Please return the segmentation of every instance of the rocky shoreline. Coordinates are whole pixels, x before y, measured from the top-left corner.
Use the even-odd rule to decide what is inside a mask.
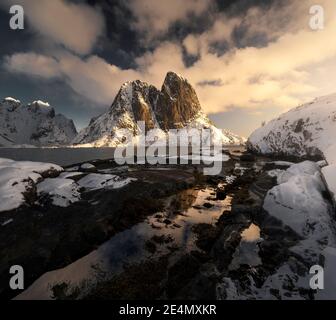
[[[294,164],[236,150],[230,153],[231,159],[225,163],[221,174],[217,176],[203,176],[199,166],[143,166],[117,167],[110,161],[97,161],[82,169],[80,164],[65,169],[69,172],[83,169],[82,176],[93,172],[118,173],[119,177],[134,179],[132,183],[120,189],[114,190],[101,189],[83,193],[81,200],[66,208],[55,207],[47,201],[44,206],[26,207],[3,215],[4,220],[11,217],[15,220],[3,228],[0,237],[0,253],[6,258],[0,263],[2,289],[8,281],[7,268],[14,263],[24,265],[28,284],[34,285],[17,298],[28,299],[36,294],[34,287],[48,286],[52,299],[102,299],[207,299],[316,299],[316,292],[296,282],[296,277],[309,275],[310,260],[292,250],[304,241],[303,236],[265,210],[265,199],[278,184],[277,177],[273,172],[285,172]],[[93,266],[93,282],[85,280],[76,284],[65,281],[52,283],[40,276],[48,271],[59,269],[55,274],[56,278],[81,265],[80,259],[91,252],[107,252],[107,261],[119,252],[114,247],[123,247],[122,243],[113,244],[118,238],[132,238],[136,233],[139,238],[132,244],[126,245],[118,263],[121,269],[117,272],[101,271],[99,266]],[[1,297],[14,298],[12,291],[2,290]],[[324,193],[325,205],[332,207],[331,198]],[[78,176],[73,178],[76,182],[83,177]],[[321,259],[316,255],[315,263]],[[106,241],[105,250],[101,245]],[[282,275],[284,266],[287,273]],[[127,260],[134,255],[134,260]]]
[[[139,180],[121,189],[115,190],[102,189],[83,193],[80,201],[64,208],[56,206],[46,197],[42,206],[34,204],[29,206],[23,206],[13,211],[1,213],[1,221],[12,221],[1,228],[0,239],[0,254],[2,258],[0,266],[0,297],[5,298],[13,298],[16,294],[7,288],[9,276],[8,271],[11,265],[23,265],[26,274],[25,281],[27,286],[31,284],[44,272],[61,268],[87,254],[119,232],[141,221],[147,216],[160,210],[162,206],[162,199],[181,190],[189,188],[195,184],[195,177],[192,169],[186,170],[177,168],[170,172],[161,171],[144,174],[146,170],[134,170],[128,175]],[[121,170],[108,161],[95,162],[95,171],[111,169],[116,171]],[[78,180],[78,176],[73,178]]]

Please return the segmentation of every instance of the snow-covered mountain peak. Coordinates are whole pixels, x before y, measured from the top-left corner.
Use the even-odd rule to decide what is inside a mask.
[[[38,101],[34,101],[28,105],[39,107],[42,108],[51,108],[50,104],[47,102],[42,101],[40,100],[36,100]]]
[[[176,73],[172,71],[169,71],[166,76],[164,82],[164,84],[169,83],[170,83],[178,81],[184,82],[188,82],[188,80],[181,75]]]
[[[17,104],[21,104],[21,101],[13,98],[11,97],[7,97],[3,99],[3,102],[13,103]]]
[[[53,107],[51,107],[49,103],[41,101],[42,100],[37,100],[27,105],[28,110],[34,113],[42,113],[48,115],[53,118],[54,116],[55,118],[55,111]]]
[[[211,128],[215,129],[216,133],[216,141],[222,141],[225,143],[233,141],[237,141],[236,137],[227,137],[224,133],[213,126],[208,118],[203,112],[195,90],[186,79],[173,72],[168,72],[166,76],[161,90],[145,82],[138,80],[124,83],[122,86],[109,110],[104,114],[97,118],[92,119],[88,127],[81,131],[74,141],[74,144],[101,146],[116,146],[123,143],[126,139],[125,135],[135,137],[141,133],[141,128],[138,127],[138,122],[144,122],[147,131],[153,130],[161,136],[165,135],[169,129],[194,128],[200,130]]]
[[[6,97],[8,98],[3,99],[2,103],[0,103],[0,106],[3,108],[7,109],[9,111],[13,111],[20,106],[21,106],[21,101],[10,97]]]

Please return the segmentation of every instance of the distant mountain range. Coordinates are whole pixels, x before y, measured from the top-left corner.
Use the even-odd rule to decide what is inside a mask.
[[[0,147],[11,147],[20,145],[37,146],[58,146],[70,144],[77,134],[73,121],[68,119],[62,115],[56,115],[54,109],[47,103],[40,101],[33,102],[27,105],[23,105],[20,101],[12,98],[5,98],[0,104]]]
[[[226,145],[239,145],[245,143],[245,139],[226,130],[221,130],[215,127],[203,111],[195,91],[186,79],[170,71],[166,76],[161,91],[153,86],[139,80],[125,83],[121,88],[112,105],[104,114],[91,120],[89,125],[78,134],[73,122],[62,115],[56,115],[54,109],[46,102],[36,101],[26,106],[16,99],[6,97],[0,105],[0,147],[27,146],[66,146],[89,147],[116,147],[131,141],[135,141],[146,131],[153,140],[167,139],[169,129],[185,129],[191,136],[195,131],[201,133],[205,129],[211,129],[212,135],[212,144],[222,143]],[[138,121],[144,122],[144,128],[139,127]]]

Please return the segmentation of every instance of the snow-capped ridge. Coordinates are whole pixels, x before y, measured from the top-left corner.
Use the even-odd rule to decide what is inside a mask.
[[[8,102],[12,103],[21,104],[21,101],[13,98],[11,97],[7,97],[3,99],[3,102]]]
[[[42,100],[37,100],[35,101],[34,101],[30,104],[34,105],[36,104],[42,107],[50,107],[50,104],[48,102],[40,101]]]

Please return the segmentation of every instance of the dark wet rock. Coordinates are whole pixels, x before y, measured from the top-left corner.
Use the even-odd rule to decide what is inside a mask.
[[[37,189],[36,185],[33,180],[29,178],[28,180],[23,182],[28,182],[28,185],[27,185],[23,194],[26,204],[31,205],[29,206],[34,205],[37,199]]]
[[[168,271],[167,286],[167,296],[170,300],[178,296],[180,290],[182,290],[188,283],[190,281],[196,276],[200,268],[201,264],[199,260],[192,255],[189,254],[184,256],[177,261]]]
[[[216,286],[218,279],[209,276],[200,272],[183,287],[179,291],[176,296],[173,296],[173,299],[184,300],[189,300],[216,301]]]
[[[233,173],[236,175],[241,175],[242,171],[241,169],[237,168],[235,169],[234,169]]]
[[[214,186],[218,186],[219,183],[222,182],[222,178],[217,176],[207,176],[206,179],[206,183]]]
[[[145,245],[145,249],[149,252],[153,254],[157,251],[157,248],[155,243],[151,241],[146,241]]]
[[[204,207],[208,209],[212,208],[214,205],[210,203],[204,203],[203,206]]]
[[[225,190],[218,189],[216,193],[216,200],[225,200],[227,196],[227,192],[226,194]]]
[[[211,250],[211,256],[216,259],[217,266],[219,270],[227,269],[231,262],[236,249],[240,243],[241,239],[241,232],[248,226],[247,222],[246,225],[242,224],[234,225],[229,225],[224,228],[223,229],[219,237],[213,246]]]
[[[51,168],[39,174],[45,179],[48,178],[55,178],[59,176],[60,172],[57,170],[53,168]]]
[[[196,243],[197,247],[207,252],[209,252],[214,244],[219,235],[219,229],[212,225],[208,224],[197,224],[199,225],[195,225],[192,229],[193,231],[197,236],[197,238]]]
[[[273,162],[269,162],[265,164],[264,169],[265,171],[269,171],[277,169],[283,170],[287,170],[290,166],[289,164],[288,166],[282,165],[280,166]]]
[[[171,253],[173,253],[179,250],[179,247],[175,244],[171,244],[173,245],[167,246],[167,248]]]
[[[250,153],[246,153],[240,156],[240,160],[244,162],[255,162],[256,160],[256,159],[255,155],[254,155]]]
[[[162,245],[170,243],[174,241],[174,240],[170,235],[166,236],[167,235],[162,235],[160,236],[156,235],[154,236],[153,236],[151,240],[157,244]]]
[[[110,280],[100,282],[88,295],[84,297],[84,300],[153,300],[158,299],[164,295],[163,279],[165,274],[168,261],[166,255],[157,260],[149,260],[137,264],[125,266],[124,270],[121,274],[114,277]]]

